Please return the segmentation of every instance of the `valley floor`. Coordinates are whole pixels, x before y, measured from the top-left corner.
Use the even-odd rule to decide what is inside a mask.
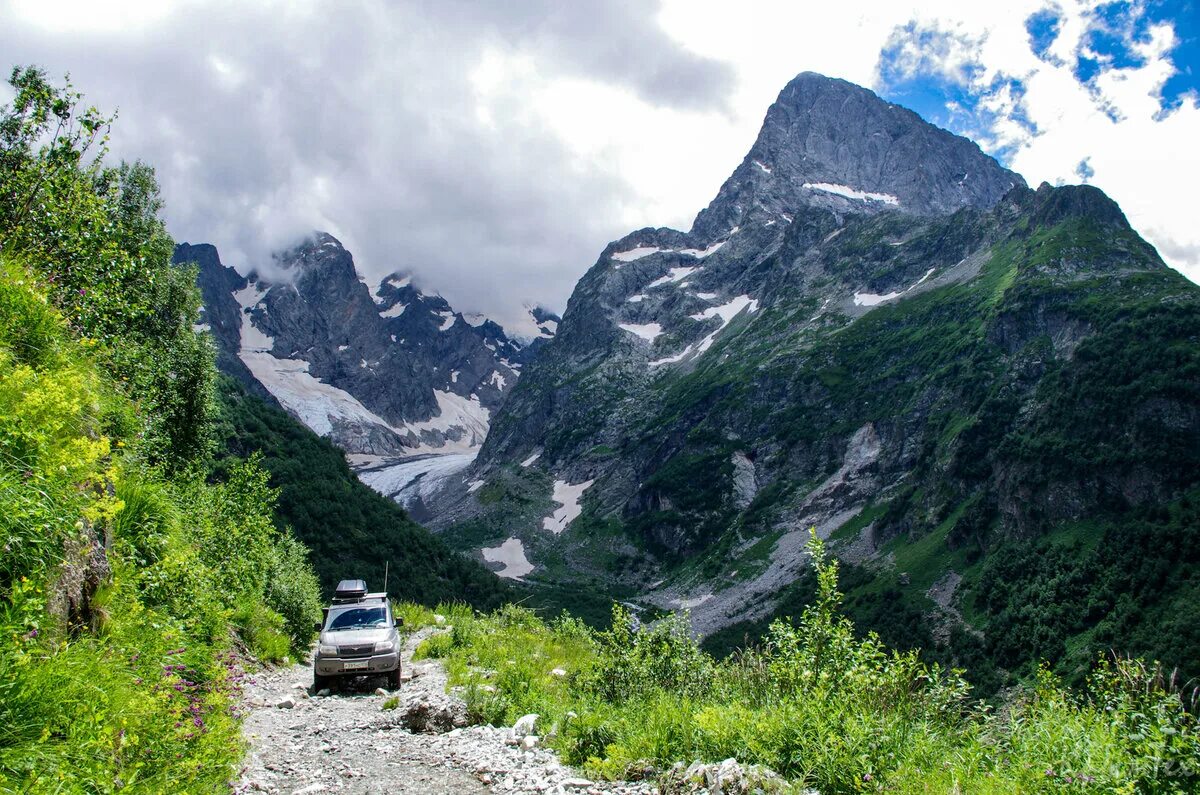
[[[249,748],[246,765],[234,792],[306,793],[336,792],[372,795],[386,793],[445,794],[501,792],[524,793],[610,793],[614,795],[636,795],[656,791],[649,785],[590,782],[559,762],[554,752],[540,748],[525,752],[513,743],[511,729],[486,726],[453,729],[444,733],[412,733],[404,726],[405,716],[420,704],[428,705],[430,713],[466,714],[461,700],[446,694],[447,674],[439,661],[411,662],[415,647],[432,633],[428,627],[411,635],[405,644],[403,663],[406,676],[400,692],[381,694],[375,689],[384,682],[372,679],[323,697],[311,692],[311,668],[306,663],[262,672],[245,689],[243,731]],[[384,710],[384,703],[395,696],[399,702],[395,709]]]

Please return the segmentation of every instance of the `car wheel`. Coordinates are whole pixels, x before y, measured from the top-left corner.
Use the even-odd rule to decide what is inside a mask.
[[[396,668],[387,674],[387,683],[390,690],[398,690],[401,686],[401,668],[399,663]]]
[[[314,693],[318,692],[324,689],[331,689],[331,677],[324,676],[314,673],[313,680],[313,689]]]

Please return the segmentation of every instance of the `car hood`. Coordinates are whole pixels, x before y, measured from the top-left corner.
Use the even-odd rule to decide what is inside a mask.
[[[321,633],[320,640],[322,644],[339,646],[364,644],[387,640],[390,638],[391,628],[373,628],[372,629],[346,630]]]

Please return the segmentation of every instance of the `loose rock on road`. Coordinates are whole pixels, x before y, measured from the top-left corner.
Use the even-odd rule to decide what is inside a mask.
[[[554,753],[514,733],[513,728],[464,727],[466,711],[461,699],[446,693],[447,679],[443,666],[435,661],[412,662],[413,651],[433,630],[426,628],[407,637],[402,656],[406,680],[395,694],[376,689],[383,680],[366,680],[328,695],[311,694],[311,666],[297,665],[261,672],[245,687],[243,732],[250,746],[245,769],[234,791],[240,794],[258,792],[302,794],[329,792],[377,795],[386,793],[467,794],[487,792],[640,795],[658,791],[649,783],[591,782],[560,762]],[[394,696],[400,700],[396,709],[383,710],[384,703]]]

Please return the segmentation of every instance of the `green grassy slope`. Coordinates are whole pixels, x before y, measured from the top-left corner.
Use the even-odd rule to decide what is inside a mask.
[[[920,662],[914,654],[888,653],[875,638],[856,638],[855,627],[839,614],[837,571],[813,545],[816,564],[794,620],[771,625],[765,646],[721,661],[698,649],[685,624],[677,618],[635,632],[628,613],[616,609],[611,629],[597,633],[572,620],[548,624],[511,605],[486,617],[459,610],[452,615],[455,631],[426,641],[416,654],[445,660],[453,683],[464,687],[470,715],[476,722],[507,726],[524,714],[537,713],[537,732],[570,763],[581,765],[593,776],[657,778],[664,792],[695,792],[680,781],[682,769],[695,760],[717,763],[729,758],[779,771],[797,791],[810,787],[828,795],[869,792],[921,793],[1194,792],[1200,781],[1200,736],[1189,698],[1161,677],[1161,671],[1132,660],[1102,661],[1086,688],[1070,690],[1044,669],[1030,686],[1013,691],[1003,709],[995,713],[974,701],[969,687],[956,673]],[[414,623],[433,621],[427,611],[404,610]]]

